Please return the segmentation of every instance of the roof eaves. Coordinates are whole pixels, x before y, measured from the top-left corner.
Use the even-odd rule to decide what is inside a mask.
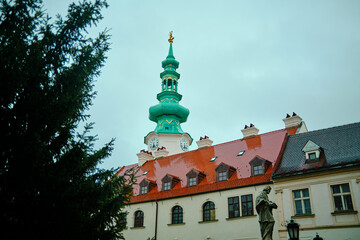
[[[225,188],[218,189],[200,192],[197,192],[189,194],[180,195],[167,197],[163,197],[150,199],[148,197],[148,200],[135,202],[130,202],[129,205],[134,204],[149,202],[153,202],[154,201],[171,199],[184,197],[185,196],[191,196],[203,194],[208,193],[224,191],[234,189],[249,187],[262,185],[274,183],[270,179],[269,181],[265,181],[252,184],[237,186]],[[139,195],[137,196],[141,196],[143,195]]]
[[[281,174],[275,173],[277,174],[273,174],[272,179],[278,179],[282,178],[291,177],[308,174],[323,172],[341,169],[350,168],[358,166],[360,166],[360,159],[356,159],[355,161],[348,163],[342,162],[338,164],[334,165],[326,165],[322,167],[317,167],[310,169],[306,169],[295,171],[292,170],[288,172],[282,172]]]

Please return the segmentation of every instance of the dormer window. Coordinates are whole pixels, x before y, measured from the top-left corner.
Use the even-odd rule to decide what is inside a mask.
[[[197,178],[196,177],[192,177],[190,178],[189,179],[189,186],[196,186],[197,184]]]
[[[310,139],[305,145],[302,150],[305,153],[306,163],[311,163],[318,162],[320,159],[321,151],[321,147],[312,141]]]
[[[167,174],[162,180],[162,191],[167,191],[172,189],[180,180],[180,179],[174,176]]]
[[[170,190],[171,188],[171,182],[165,182],[164,185],[164,191]]]
[[[251,174],[252,176],[256,176],[260,175],[265,174],[266,170],[267,172],[268,167],[272,165],[273,164],[269,161],[260,157],[261,156],[255,156],[249,163],[251,167]]]
[[[221,163],[215,170],[217,174],[217,182],[224,181],[228,180],[236,170],[235,168],[223,163]]]
[[[263,170],[263,166],[261,165],[256,165],[258,166],[254,166],[254,171],[253,169],[254,173],[254,176],[259,175],[260,175],[264,174]]]
[[[309,160],[316,160],[316,154],[317,153],[313,152],[308,154]]]
[[[148,186],[143,186],[145,187],[141,187],[141,193],[139,194],[146,194],[148,191]]]
[[[223,172],[219,172],[218,177],[218,181],[223,181],[227,180],[227,172],[225,171]]]
[[[203,173],[194,169],[191,170],[191,171],[186,174],[187,178],[187,186],[190,187],[198,185],[206,175]]]
[[[140,184],[140,193],[141,195],[149,193],[156,185],[156,182],[151,181],[147,179],[143,179],[140,183],[139,186]]]

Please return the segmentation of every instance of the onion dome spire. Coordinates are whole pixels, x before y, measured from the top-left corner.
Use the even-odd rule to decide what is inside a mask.
[[[170,34],[169,40],[170,45],[168,55],[164,61],[162,61],[162,66],[165,70],[159,75],[162,80],[162,87],[161,92],[157,96],[158,101],[159,99],[159,104],[158,104],[149,108],[149,119],[157,123],[157,126],[155,130],[156,133],[184,133],[181,128],[180,123],[186,122],[187,118],[189,114],[189,110],[178,103],[182,99],[182,95],[178,93],[178,81],[181,75],[175,71],[179,67],[179,62],[175,60],[172,46],[174,38],[171,31]]]

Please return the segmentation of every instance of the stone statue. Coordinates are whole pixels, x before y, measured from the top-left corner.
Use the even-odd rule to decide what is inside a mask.
[[[272,209],[277,209],[277,205],[273,202],[269,201],[268,196],[271,190],[271,186],[266,186],[261,193],[257,196],[256,201],[256,210],[259,216],[260,230],[261,230],[262,240],[270,240],[274,239],[272,237],[273,229],[275,221],[272,214]]]

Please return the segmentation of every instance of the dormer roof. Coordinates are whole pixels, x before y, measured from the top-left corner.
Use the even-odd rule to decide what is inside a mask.
[[[320,150],[320,146],[313,142],[314,141],[309,140],[305,145],[302,150],[303,152],[307,152],[311,151]]]

